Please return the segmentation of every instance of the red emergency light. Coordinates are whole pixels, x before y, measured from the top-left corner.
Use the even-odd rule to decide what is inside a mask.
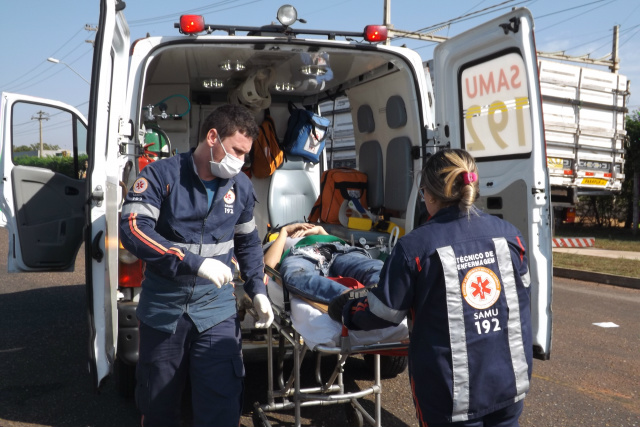
[[[180,31],[185,34],[196,34],[202,32],[205,28],[204,17],[200,15],[181,15],[180,20]]]
[[[367,25],[364,30],[364,37],[366,41],[373,42],[381,42],[387,40],[388,31],[386,26],[382,25]]]

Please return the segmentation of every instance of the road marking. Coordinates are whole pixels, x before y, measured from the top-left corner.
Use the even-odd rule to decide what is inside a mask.
[[[616,328],[620,326],[612,322],[600,322],[598,323],[593,323],[593,325],[598,326],[604,328]]]

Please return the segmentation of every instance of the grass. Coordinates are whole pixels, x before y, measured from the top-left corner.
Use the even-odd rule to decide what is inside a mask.
[[[577,224],[558,226],[554,237],[558,238],[587,237],[595,237],[595,248],[602,249],[640,252],[640,231],[634,236],[630,229],[616,228],[583,227]],[[557,267],[567,268],[636,278],[640,277],[640,260],[618,259],[576,255],[554,252],[553,257],[553,264]]]

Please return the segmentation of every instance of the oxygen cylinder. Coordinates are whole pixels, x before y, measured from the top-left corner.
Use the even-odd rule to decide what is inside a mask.
[[[148,105],[145,109],[145,120],[143,123],[145,128],[144,147],[145,156],[149,158],[150,161],[155,161],[162,157],[169,157],[169,147],[170,145],[168,136],[159,126],[153,113],[153,105]]]

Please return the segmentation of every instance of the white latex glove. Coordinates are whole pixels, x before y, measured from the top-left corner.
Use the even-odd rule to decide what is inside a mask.
[[[270,327],[274,319],[274,316],[270,301],[266,295],[262,294],[256,294],[253,300],[253,305],[258,315],[259,319],[256,321],[255,326],[257,328],[266,328]]]
[[[204,259],[204,261],[198,271],[197,276],[210,280],[219,288],[223,285],[230,282],[234,278],[230,268],[222,262],[211,258]]]

